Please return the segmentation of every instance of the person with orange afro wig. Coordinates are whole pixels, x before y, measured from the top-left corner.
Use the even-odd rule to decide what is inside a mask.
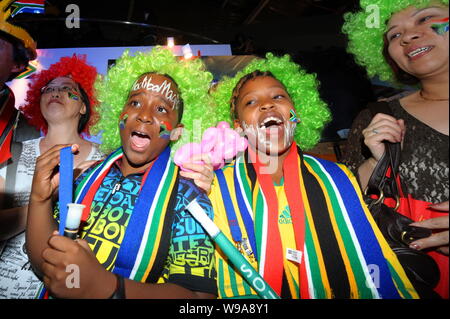
[[[28,205],[36,159],[57,144],[76,144],[80,147],[78,153],[74,157],[74,165],[75,169],[81,169],[93,160],[100,160],[103,156],[98,145],[82,138],[90,133],[90,127],[97,122],[97,113],[95,109],[98,103],[94,90],[94,84],[97,74],[96,68],[88,64],[84,56],[73,55],[72,57],[64,57],[54,64],[34,76],[31,81],[27,95],[25,105],[20,108],[30,125],[34,126],[42,132],[45,136],[22,142],[22,149],[15,174],[8,176],[7,181],[12,184],[10,193],[6,194],[11,201],[10,210],[0,210],[0,214],[9,216],[7,231],[2,230],[0,239],[7,240],[5,248],[1,254],[0,263],[0,269],[10,269],[16,276],[9,276],[0,272],[0,281],[5,289],[0,297],[13,298],[38,298],[44,284],[36,276],[29,266],[28,256],[24,250]]]
[[[94,92],[94,85],[97,75],[97,71],[95,67],[86,63],[86,57],[74,55],[71,57],[62,57],[59,62],[54,64],[48,69],[42,71],[34,77],[27,93],[26,104],[20,108],[31,125],[35,126],[46,134],[48,129],[48,124],[41,111],[41,91],[43,87],[47,85],[53,80],[59,77],[67,77],[73,80],[78,86],[82,101],[87,107],[86,113],[81,115],[79,126],[79,133],[90,134],[89,128],[98,121],[98,115],[94,108],[99,104]]]

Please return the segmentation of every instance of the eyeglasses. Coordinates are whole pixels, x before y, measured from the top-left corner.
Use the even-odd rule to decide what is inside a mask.
[[[58,93],[62,92],[66,93],[71,92],[76,92],[78,93],[77,89],[71,86],[64,85],[62,86],[45,86],[40,89],[41,94],[46,94],[55,92],[56,89]]]

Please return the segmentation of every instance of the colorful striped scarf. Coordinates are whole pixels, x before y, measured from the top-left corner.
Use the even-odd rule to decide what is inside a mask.
[[[345,167],[309,156],[304,155],[299,151],[298,160],[301,191],[299,195],[303,200],[304,218],[304,246],[297,250],[303,251],[302,263],[305,268],[306,276],[300,270],[300,283],[287,280],[292,297],[321,299],[326,298],[417,298],[418,296],[407,277],[397,258],[382,236],[365,205],[356,181]],[[240,238],[248,237],[258,262],[258,271],[264,276],[264,265],[276,262],[272,258],[274,254],[267,250],[268,216],[268,204],[253,165],[249,162],[247,153],[237,159],[233,168],[233,186],[230,180],[226,180],[220,171],[217,175],[221,194],[228,216],[230,209],[234,210],[235,220],[228,221],[234,242],[238,243],[239,239],[231,228],[240,228]],[[241,282],[247,296],[250,289],[229,266],[218,260],[218,285],[222,296],[227,293],[222,289],[226,279],[235,283],[233,290],[235,296],[239,295],[236,283]],[[246,225],[242,229],[238,225]]]
[[[120,247],[113,272],[130,279],[142,282],[156,282],[159,277],[165,262],[170,242],[173,206],[175,202],[178,186],[178,169],[170,159],[170,150],[168,146],[147,170],[143,178],[140,193],[130,218],[123,241]],[[92,201],[99,187],[113,164],[123,157],[123,151],[120,147],[89,173],[79,185],[75,192],[75,202],[86,205],[83,215],[82,220],[87,221]]]

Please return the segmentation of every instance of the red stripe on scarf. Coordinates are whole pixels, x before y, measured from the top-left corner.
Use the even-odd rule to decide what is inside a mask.
[[[298,161],[297,144],[294,142],[291,147],[283,165],[283,171],[289,173],[285,174],[285,190],[288,202],[291,212],[291,216],[293,224],[296,244],[298,250],[302,251],[302,258],[299,269],[299,277],[300,295],[302,299],[310,299],[307,276],[304,250],[305,236],[305,219],[304,202],[302,196],[300,176],[300,170]]]

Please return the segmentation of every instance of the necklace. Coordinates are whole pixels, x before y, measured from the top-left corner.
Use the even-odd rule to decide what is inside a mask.
[[[421,89],[419,92],[420,97],[424,100],[429,101],[448,101],[449,99],[450,98],[442,99],[433,99],[424,97],[423,92]]]

